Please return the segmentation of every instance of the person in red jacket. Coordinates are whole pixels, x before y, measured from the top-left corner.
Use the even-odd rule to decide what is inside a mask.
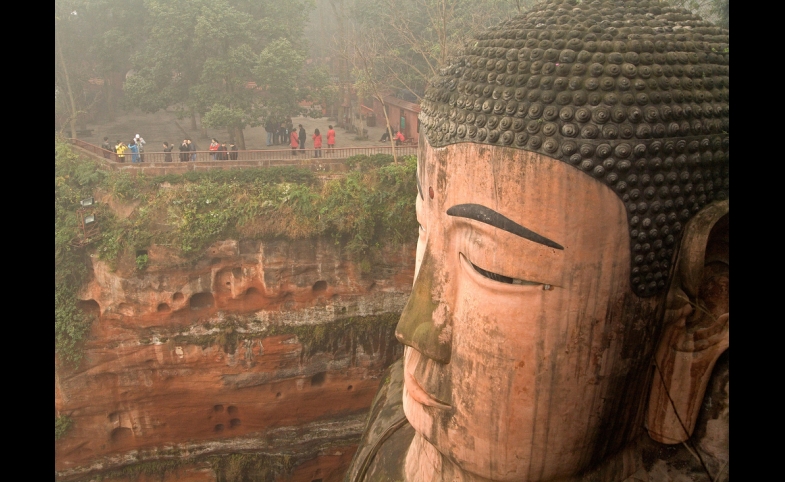
[[[322,136],[318,128],[316,128],[312,137],[313,139],[315,152],[315,156],[313,157],[319,158],[321,157],[322,137]]]
[[[291,129],[290,136],[290,144],[292,151],[292,155],[296,157],[296,151],[299,146],[299,141],[297,132],[295,129]]]
[[[396,141],[396,145],[401,145],[405,140],[405,138],[401,131],[398,131],[394,138]]]
[[[334,130],[332,125],[329,125],[329,129],[327,133],[327,145],[329,149],[331,149],[335,147],[335,136],[336,134]]]
[[[209,146],[209,151],[211,151],[211,159],[216,161],[217,157],[216,153],[219,149],[220,145],[216,139],[214,138],[213,137]]]

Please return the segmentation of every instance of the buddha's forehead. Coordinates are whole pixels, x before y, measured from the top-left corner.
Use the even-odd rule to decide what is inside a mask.
[[[685,10],[655,2],[615,0],[584,2],[554,0],[538,4],[528,12],[483,33],[431,83],[422,102],[421,118],[425,142],[436,148],[464,143],[489,145],[538,153],[559,161],[610,189],[627,207],[632,266],[630,281],[636,294],[650,297],[666,287],[673,255],[685,223],[705,205],[728,197],[729,124],[728,98],[728,33]]]
[[[619,216],[626,217],[624,204],[607,186],[556,159],[531,151],[469,143],[463,143],[437,148],[425,147],[419,157],[418,175],[425,196],[429,197],[431,188],[434,188],[434,200],[429,200],[442,216],[453,206],[465,204],[476,204],[495,211],[528,228],[561,231],[567,226],[576,231],[586,228],[587,233],[599,226],[619,227]]]

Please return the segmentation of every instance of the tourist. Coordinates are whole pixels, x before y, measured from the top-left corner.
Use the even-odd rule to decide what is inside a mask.
[[[398,131],[395,136],[396,146],[398,146],[405,142],[405,138],[402,132],[400,131]]]
[[[276,132],[276,128],[275,124],[272,120],[268,118],[267,122],[265,123],[264,128],[267,134],[267,140],[266,145],[271,146],[273,142],[273,137]]]
[[[277,136],[277,141],[274,143],[281,145],[285,143],[288,138],[288,132],[287,130],[284,122],[281,122],[280,126],[278,127]]]
[[[292,155],[296,157],[296,151],[299,145],[299,143],[297,131],[293,130],[291,130],[290,135],[290,144],[292,151]]]
[[[319,158],[321,157],[322,137],[322,136],[318,128],[316,128],[312,137],[313,139],[315,152],[315,156],[313,157]]]
[[[188,154],[189,148],[188,144],[187,139],[183,139],[182,143],[179,148],[180,154],[180,162],[187,162],[188,160],[189,155]]]
[[[144,146],[146,143],[144,139],[138,134],[136,134],[134,139],[139,151],[140,157],[140,161],[144,163]]]
[[[172,156],[171,152],[173,149],[173,145],[170,145],[167,141],[163,142],[163,151],[165,154],[164,162],[172,162]]]
[[[187,139],[189,150],[191,153],[191,161],[196,161],[197,157],[196,151],[198,150],[197,146],[191,139]]]
[[[124,162],[125,158],[124,154],[127,149],[127,148],[124,143],[119,140],[116,141],[115,152],[117,153],[118,157],[118,162]]]
[[[228,160],[228,150],[225,142],[222,142],[218,148],[216,155],[217,160]]]
[[[135,141],[135,139],[132,139],[132,140],[129,144],[128,150],[130,150],[132,154],[132,163],[138,163],[140,162],[139,155],[139,150],[138,146]]]
[[[332,150],[335,146],[335,134],[336,136],[335,130],[334,130],[332,125],[327,126],[329,129],[327,133],[327,147]]]
[[[237,146],[233,143],[230,143],[230,145],[229,149],[230,153],[229,156],[231,160],[237,160],[238,158],[238,150]]]
[[[101,144],[101,148],[107,151],[112,151],[112,149],[109,142],[109,138],[108,137],[104,137],[103,139],[103,143]]]
[[[217,158],[216,152],[218,151],[220,145],[216,139],[214,138],[213,137],[209,146],[208,150],[211,151],[211,155],[210,155],[212,160],[216,160]]]
[[[299,142],[299,149],[304,151],[305,147],[306,137],[307,135],[305,130],[302,124],[298,124],[299,128],[298,136]]]
[[[385,142],[389,141],[391,129],[390,130],[389,124],[383,133],[379,141],[380,142]]]

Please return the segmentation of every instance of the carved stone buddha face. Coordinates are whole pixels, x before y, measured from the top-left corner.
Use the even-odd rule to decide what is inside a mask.
[[[658,442],[675,443],[688,439],[713,363],[728,344],[727,281],[727,223],[729,183],[728,33],[685,11],[654,2],[610,0],[583,2],[552,0],[483,33],[431,81],[421,103],[422,141],[419,155],[417,214],[421,227],[413,292],[398,324],[397,337],[405,346],[403,408],[416,434],[405,459],[408,480],[577,480],[590,472],[599,480],[617,480],[633,468],[631,443],[646,429]],[[712,240],[725,239],[718,261],[725,269],[705,269]]]
[[[567,164],[536,153],[493,146],[458,144],[439,149],[425,148],[417,173],[422,195],[417,198],[417,217],[421,226],[413,293],[399,324],[397,336],[405,345],[404,378],[404,412],[417,432],[451,462],[463,470],[493,480],[545,480],[578,472],[628,442],[642,424],[643,396],[648,389],[647,364],[653,346],[644,342],[651,338],[658,298],[639,299],[631,294],[628,226],[624,204],[610,189]]]

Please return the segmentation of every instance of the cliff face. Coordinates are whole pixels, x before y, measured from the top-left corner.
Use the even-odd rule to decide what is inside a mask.
[[[76,370],[60,367],[55,379],[56,415],[69,415],[75,423],[69,433],[56,443],[56,468],[59,479],[81,479],[100,473],[110,477],[137,465],[145,473],[166,473],[180,480],[213,480],[218,472],[250,470],[250,463],[269,468],[269,476],[284,480],[340,479],[350,459],[383,370],[402,353],[394,337],[395,324],[409,294],[413,275],[414,245],[388,250],[371,269],[349,260],[330,239],[298,241],[222,241],[211,246],[200,263],[186,264],[162,246],[152,246],[146,253],[150,264],[141,272],[133,265],[110,267],[96,257],[91,258],[92,279],[82,292],[82,307],[96,316],[81,366]],[[229,453],[269,454],[268,459],[227,459]]]

